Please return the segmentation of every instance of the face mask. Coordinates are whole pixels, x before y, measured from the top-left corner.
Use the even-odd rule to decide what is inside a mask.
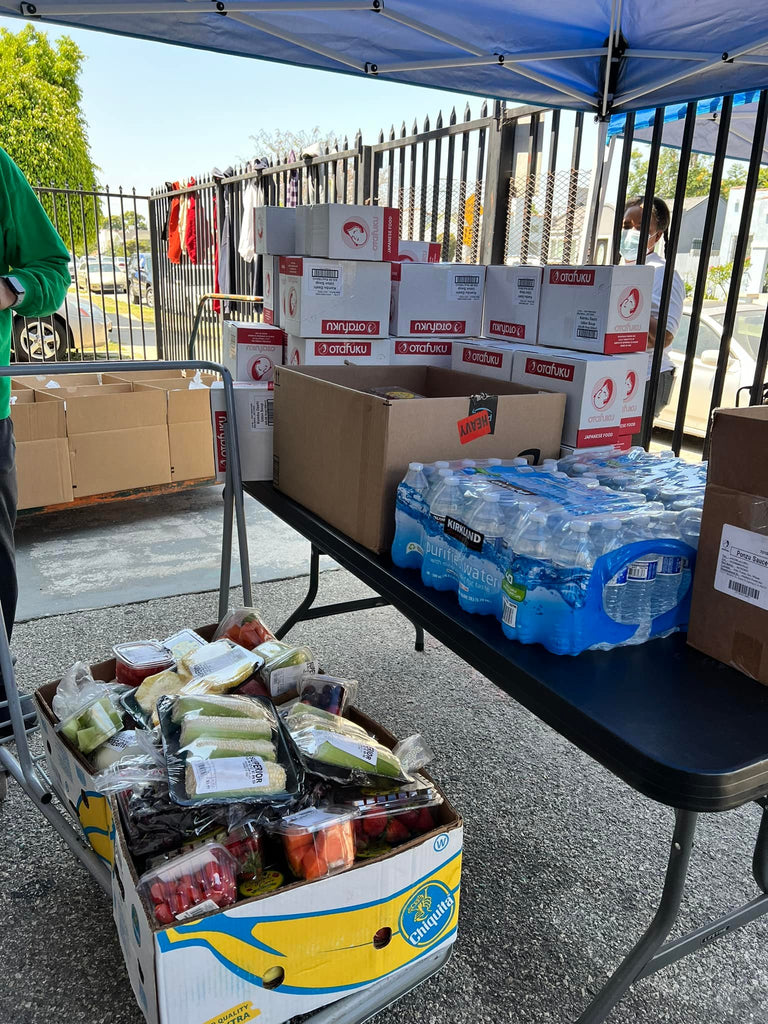
[[[623,229],[620,242],[620,253],[624,260],[632,263],[636,262],[639,250],[640,236],[640,231],[637,229]]]

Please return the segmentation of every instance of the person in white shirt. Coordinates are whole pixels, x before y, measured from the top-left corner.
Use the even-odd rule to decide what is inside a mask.
[[[659,197],[653,198],[645,264],[654,268],[654,277],[651,314],[648,343],[649,355],[648,359],[647,380],[650,376],[658,322],[658,315],[666,264],[665,258],[656,253],[655,248],[663,237],[666,251],[670,213],[667,203]],[[654,415],[658,415],[670,399],[674,382],[675,368],[666,351],[678,330],[682,316],[685,293],[683,282],[678,272],[673,272],[662,359]],[[628,199],[625,209],[620,247],[621,255],[626,263],[636,263],[639,246],[644,197]]]

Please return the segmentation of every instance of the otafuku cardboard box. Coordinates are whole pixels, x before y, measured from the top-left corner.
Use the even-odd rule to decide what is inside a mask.
[[[298,366],[311,365],[342,365],[349,362],[361,365],[376,364],[389,364],[391,355],[391,342],[389,338],[300,338],[289,335],[286,344],[286,365]]]
[[[60,402],[48,401],[32,388],[13,388],[11,399],[11,413],[16,443],[16,466],[19,509],[36,508],[72,502],[73,494],[64,405]]]
[[[626,367],[626,372],[624,386],[624,394],[621,417],[621,435],[631,436],[640,432],[642,425],[643,408],[646,385],[646,376],[648,364],[648,352],[638,352],[630,354],[626,354],[621,357]]]
[[[282,365],[285,340],[284,332],[278,327],[257,323],[246,323],[224,320],[222,327],[222,347],[223,365],[227,367],[235,381],[254,383],[269,383],[273,381],[275,365]]]
[[[254,208],[254,250],[256,254],[291,255],[296,252],[295,226],[296,222],[296,208],[291,208],[268,206]]]
[[[400,366],[278,367],[275,382],[275,439],[274,481],[277,488],[365,547],[378,552],[388,550],[394,530],[395,493],[410,461],[432,462],[438,459],[515,457],[525,452],[535,457],[558,457],[565,401],[562,395],[537,393],[528,388],[436,367]],[[371,394],[369,389],[394,386],[409,389],[423,398],[394,400]]]
[[[352,205],[340,203],[314,205],[311,217],[310,252],[312,256],[343,260],[388,261],[397,258],[400,226],[400,214],[398,209],[379,206]]]
[[[509,382],[512,377],[512,363],[515,347],[510,343],[490,341],[483,339],[477,339],[466,341],[456,341],[453,346],[452,367],[457,372],[473,373]]]
[[[446,368],[451,368],[454,348],[459,343],[450,338],[432,336],[423,338],[391,338],[392,349],[390,361],[392,365],[421,365],[438,366]]]
[[[390,335],[401,338],[434,335],[457,337],[477,337],[481,332],[485,267],[450,263],[424,264],[393,262],[391,266],[392,289],[390,319]]]
[[[693,586],[688,641],[693,647],[768,686],[768,463],[764,456],[768,448],[768,406],[748,408],[715,410],[713,421],[707,483]]]
[[[235,412],[242,477],[244,481],[270,480],[272,476],[273,448],[273,392],[270,385],[260,384],[234,383]],[[213,427],[214,461],[217,481],[224,481],[227,467],[227,438],[226,434],[227,414],[223,384],[217,383],[210,388],[210,413]]]
[[[652,267],[630,265],[610,266],[548,266],[544,269],[539,318],[538,340],[540,344],[598,353],[614,354],[646,351],[650,318],[654,271]]]
[[[209,387],[197,385],[193,380],[173,378],[169,380],[154,379],[148,384],[134,384],[134,390],[139,391],[158,389],[165,393],[167,404],[167,420],[172,482],[176,483],[189,480],[201,480],[213,478],[214,468]]]
[[[281,320],[280,291],[279,256],[265,255],[263,259],[263,320],[266,325],[280,326]]]
[[[312,217],[314,209],[314,205],[301,205],[296,208],[296,221],[295,225],[296,237],[296,247],[294,253],[295,255],[306,256],[310,255],[310,250],[312,226]]]
[[[441,259],[441,243],[399,239],[398,252],[396,259],[399,262],[432,263],[438,263]]]
[[[542,277],[542,268],[533,266],[515,266],[493,265],[486,268],[485,292],[482,333],[485,337],[498,340],[536,344],[537,338]]]
[[[307,338],[321,337],[326,338],[354,337],[385,338],[389,336],[390,285],[390,263],[318,259],[298,257],[280,257],[280,281],[281,325],[288,335]]]
[[[113,802],[114,827],[113,914],[131,985],[148,1024],[246,1024],[282,1024],[372,985],[455,941],[458,927],[463,837],[462,820],[447,800],[439,808],[435,830],[369,861],[358,860],[350,870],[314,881],[291,881],[276,891],[242,901],[232,907],[165,927],[159,926],[138,886],[139,877],[127,846],[119,812]],[[351,718],[391,748],[395,737],[353,708]],[[279,968],[277,984],[263,981],[275,967]],[[389,942],[373,941],[386,930]]]

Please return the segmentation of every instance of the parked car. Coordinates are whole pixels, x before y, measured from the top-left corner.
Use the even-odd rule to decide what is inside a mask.
[[[13,314],[13,358],[18,362],[66,361],[71,350],[86,356],[106,351],[110,334],[113,329],[112,321],[104,316],[99,308],[82,299],[78,302],[77,295],[68,294],[58,311],[51,316],[42,318],[27,318]]]
[[[701,314],[685,422],[685,432],[697,436],[705,436],[709,419],[711,399],[720,346],[725,305],[710,304]],[[724,384],[721,406],[732,407],[737,404],[737,392],[740,388],[752,385],[763,322],[766,312],[764,308],[750,303],[743,303],[738,307]],[[691,317],[690,309],[685,307],[678,332],[667,351],[677,370],[670,401],[661,411],[654,425],[670,429],[674,428]],[[740,404],[748,405],[748,394],[740,395]]]
[[[122,269],[118,260],[91,258],[86,261],[82,261],[78,266],[77,277],[80,288],[97,292],[114,292],[125,291],[127,287],[127,276],[125,263],[123,259]]]
[[[133,304],[145,304],[150,307],[154,306],[154,294],[152,274],[152,256],[148,253],[141,253],[132,257],[128,266],[127,281],[127,287],[129,302]]]

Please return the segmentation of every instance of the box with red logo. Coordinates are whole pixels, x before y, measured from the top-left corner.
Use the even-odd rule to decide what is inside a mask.
[[[616,443],[622,431],[622,413],[627,377],[634,372],[635,360],[631,357],[596,355],[540,346],[532,347],[516,346],[512,369],[512,382],[566,394],[566,404],[562,443],[576,447],[602,446]]]
[[[392,348],[390,361],[391,365],[426,365],[450,368],[452,364],[452,357],[455,346],[459,344],[451,338],[437,337],[425,338],[395,338],[391,339]]]
[[[402,262],[427,263],[438,263],[441,259],[441,244],[437,242],[428,242],[399,239],[398,256],[390,258]]]
[[[649,328],[654,271],[652,267],[624,265],[620,266],[548,266],[544,271],[540,306],[538,338],[540,344],[598,353],[619,354],[645,351]]]
[[[482,266],[445,263],[425,264],[393,262],[391,266],[392,290],[390,328],[391,335],[399,338],[439,335],[459,338],[479,336],[482,325],[482,310],[486,268]]]
[[[343,365],[348,362],[363,365],[374,364],[385,365],[390,363],[391,343],[390,338],[301,338],[288,335],[286,347],[286,365],[296,366],[313,365]]]
[[[256,254],[293,255],[296,251],[296,240],[295,236],[296,214],[296,208],[272,207],[256,207],[254,211],[254,250]]]
[[[483,322],[483,335],[488,338],[512,342],[536,343],[538,326],[542,276],[542,267],[493,265],[486,268],[485,296]]]
[[[263,259],[263,320],[265,324],[279,326],[281,321],[279,286],[279,256],[265,255]]]
[[[384,263],[292,257],[280,257],[280,276],[281,326],[289,336],[305,338],[340,338],[348,336],[374,338],[385,338],[389,336],[390,280],[390,263]]]
[[[314,209],[314,205],[303,205],[296,208],[296,232],[295,236],[296,246],[294,253],[297,255],[310,255],[309,246],[310,248],[312,215]]]
[[[274,365],[282,365],[285,336],[280,328],[260,323],[243,323],[231,321],[223,321],[223,365],[229,369],[234,381],[264,383],[270,383],[274,380]]]
[[[343,260],[388,261],[397,257],[398,251],[400,220],[399,210],[395,208],[334,203],[315,205],[312,209],[309,237],[309,251],[312,256]]]
[[[648,366],[648,352],[637,352],[622,357],[626,370],[624,389],[624,395],[621,419],[621,435],[630,435],[639,433],[641,429],[647,370]]]
[[[273,471],[273,391],[270,385],[250,383],[234,383],[235,410],[242,477],[244,481],[271,480]],[[222,382],[215,382],[210,389],[211,410],[216,478],[220,482],[224,481],[227,463],[226,425],[227,415],[223,386]]]
[[[516,346],[509,343],[489,341],[482,339],[454,343],[451,367],[454,371],[473,373],[506,381],[512,380],[512,362]]]

